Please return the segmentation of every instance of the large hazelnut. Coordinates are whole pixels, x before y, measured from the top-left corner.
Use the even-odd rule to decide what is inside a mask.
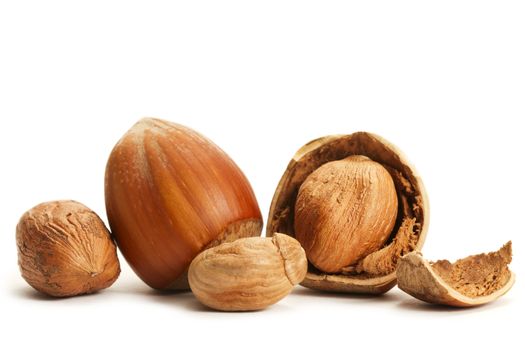
[[[147,118],[139,121],[121,138],[112,151],[107,164],[105,182],[106,208],[110,226],[120,250],[139,277],[150,286],[157,289],[188,289],[186,273],[193,258],[206,248],[242,237],[259,236],[262,229],[262,217],[253,191],[247,179],[230,157],[210,140],[189,128],[158,119]]]
[[[85,206],[75,201],[55,201],[40,204],[25,213],[21,218],[16,228],[16,239],[18,250],[18,261],[22,276],[32,287],[41,292],[52,296],[61,297],[90,293],[109,287],[117,278],[120,272],[120,268],[116,252],[116,248],[105,225],[95,213]]]
[[[407,253],[421,248],[428,228],[428,203],[423,184],[417,173],[399,150],[383,138],[370,133],[359,132],[355,134],[328,136],[309,142],[298,151],[290,162],[275,192],[269,214],[266,234],[270,236],[275,232],[281,232],[297,238],[303,245],[310,263],[308,273],[301,285],[319,290],[376,294],[386,292],[396,284],[396,268],[399,258]]]

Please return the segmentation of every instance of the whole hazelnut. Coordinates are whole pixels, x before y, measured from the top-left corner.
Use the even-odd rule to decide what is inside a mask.
[[[136,123],[117,143],[111,153],[107,163],[105,181],[106,209],[110,227],[120,250],[133,269],[144,282],[156,289],[188,289],[187,272],[191,262],[202,250],[243,237],[259,236],[262,229],[262,218],[255,195],[247,178],[230,157],[209,139],[188,127],[158,119],[146,118]]]
[[[303,249],[298,241],[286,235],[276,233],[272,238],[258,237],[241,238],[229,243],[224,243],[204,251],[197,256],[192,262],[189,269],[189,282],[192,291],[199,301],[211,308],[226,311],[246,311],[263,309],[277,302],[290,293],[295,285],[303,280],[307,271],[307,260]]]
[[[32,287],[41,292],[51,296],[60,297],[91,293],[109,287],[118,277],[120,269],[115,246],[109,232],[100,218],[92,211],[82,204],[74,201],[54,201],[40,204],[23,214],[16,228],[16,239],[18,251],[18,262],[22,276]]]
[[[352,265],[365,256],[379,249],[389,237],[396,220],[398,202],[394,182],[387,170],[381,165],[364,156],[355,155],[341,160],[326,163],[309,175],[300,187],[295,206],[295,234],[297,239],[304,247],[309,261],[320,270],[327,272],[339,272],[343,267]]]

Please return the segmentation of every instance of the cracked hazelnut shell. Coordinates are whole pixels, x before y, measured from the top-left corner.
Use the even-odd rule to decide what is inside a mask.
[[[136,123],[120,140],[113,149],[107,163],[105,181],[106,208],[110,226],[120,250],[137,275],[150,286],[157,289],[188,289],[186,271],[193,258],[206,248],[241,237],[258,236],[262,229],[262,217],[253,191],[246,177],[228,155],[211,141],[195,131],[184,126],[158,119],[146,118]]]
[[[426,261],[419,252],[412,252],[401,258],[397,268],[398,285],[400,289],[420,300],[430,303],[459,307],[470,307],[485,304],[499,298],[511,289],[515,280],[515,275],[508,267],[512,259],[512,247],[510,241],[497,251],[486,254],[472,255],[452,263],[447,260],[440,260],[433,262]]]
[[[320,270],[310,263],[307,275],[301,285],[311,288],[328,291],[375,294],[384,293],[396,285],[396,268],[399,258],[408,252],[420,250],[424,242],[428,228],[429,218],[428,201],[423,183],[415,169],[407,160],[401,151],[385,139],[375,134],[364,132],[358,132],[348,135],[336,135],[324,137],[311,141],[300,149],[290,162],[278,185],[273,198],[269,214],[266,235],[270,236],[276,231],[296,237],[294,217],[297,198],[301,186],[310,175],[326,163],[341,160],[353,155],[364,156],[384,167],[393,179],[397,196],[398,208],[394,226],[386,241],[379,249],[363,257],[359,261],[336,272],[330,273]]]
[[[22,277],[35,289],[50,296],[63,297],[91,293],[109,287],[119,277],[120,267],[116,252],[116,247],[107,229],[102,221],[95,213],[85,206],[75,201],[54,201],[40,204],[23,214],[16,228],[16,239],[18,251],[18,261]]]

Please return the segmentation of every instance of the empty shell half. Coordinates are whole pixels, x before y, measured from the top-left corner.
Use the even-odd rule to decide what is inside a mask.
[[[512,259],[512,251],[511,242],[507,242],[500,250],[486,254],[479,254],[470,256],[451,263],[447,260],[432,262],[425,260],[419,252],[413,252],[406,255],[400,260],[397,270],[398,287],[407,293],[419,299],[430,303],[460,307],[471,307],[491,302],[508,292],[515,282],[515,274],[509,270],[508,265]]]

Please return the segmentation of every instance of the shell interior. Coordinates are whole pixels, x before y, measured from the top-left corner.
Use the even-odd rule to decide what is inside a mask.
[[[470,307],[484,304],[493,301],[506,293],[514,284],[515,276],[508,267],[512,257],[511,242],[507,242],[499,251],[486,254],[479,254],[467,257],[451,263],[447,260],[441,260],[434,262],[427,262],[419,252],[413,252],[403,257],[398,265],[397,272],[399,288],[418,299],[431,303],[459,307]]]
[[[473,298],[490,295],[501,288],[509,281],[511,274],[508,265],[512,259],[511,242],[507,242],[499,251],[486,254],[479,254],[470,256],[456,261],[452,263],[447,260],[439,260],[430,264],[435,273],[441,277],[445,283],[463,295]]]

